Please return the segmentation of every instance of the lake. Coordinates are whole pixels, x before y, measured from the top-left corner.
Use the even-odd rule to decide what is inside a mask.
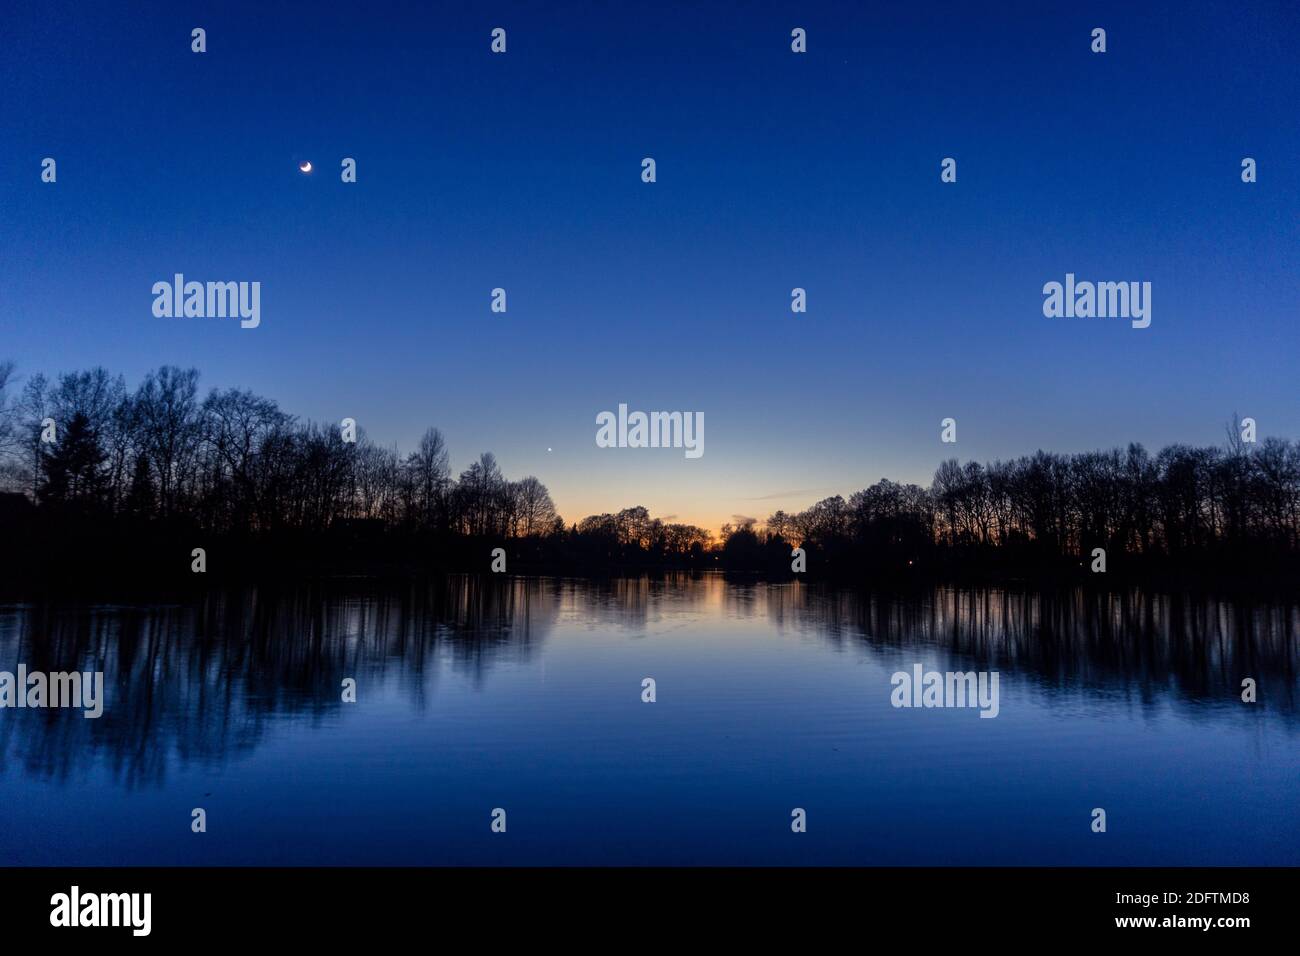
[[[0,671],[103,671],[106,701],[98,720],[73,709],[0,709],[0,865],[336,864],[1097,865],[1300,865],[1300,604],[1217,600],[1203,595],[937,588],[901,593],[670,574],[606,580],[448,576],[413,582],[348,579],[293,587],[217,589],[170,603],[96,604],[67,601],[0,604]],[[975,707],[894,707],[892,674],[923,671],[998,672],[998,716],[986,720]],[[1242,679],[1256,680],[1258,701],[1242,702]],[[1106,832],[1092,832],[1093,808],[1105,809]],[[206,832],[192,832],[193,809],[206,811]],[[505,833],[492,830],[495,809],[505,810]],[[807,832],[793,832],[794,810],[803,810]],[[653,678],[654,702],[643,702],[643,679]],[[346,679],[355,680],[355,702],[343,702]]]

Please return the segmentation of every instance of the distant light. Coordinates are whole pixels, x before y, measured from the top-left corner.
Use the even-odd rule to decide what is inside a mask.
[[[304,173],[310,173],[312,170],[312,165],[310,161],[305,161],[299,164],[300,171]]]

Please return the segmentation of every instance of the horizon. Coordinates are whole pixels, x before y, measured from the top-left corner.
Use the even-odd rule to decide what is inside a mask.
[[[934,469],[918,480],[885,474],[868,481],[850,482],[848,487],[792,490],[748,500],[770,503],[752,514],[733,512],[712,525],[692,520],[675,513],[663,513],[642,501],[625,501],[600,510],[584,511],[567,511],[543,475],[516,473],[490,449],[484,449],[459,459],[455,448],[447,447],[450,476],[454,481],[484,453],[493,454],[506,480],[517,481],[526,477],[536,477],[549,491],[557,512],[567,526],[574,526],[584,518],[619,512],[636,507],[645,507],[651,517],[662,521],[695,526],[708,532],[721,545],[723,528],[752,522],[762,528],[773,513],[783,511],[790,515],[803,511],[821,501],[838,496],[846,500],[854,493],[886,480],[903,486],[915,485],[928,490],[933,488],[936,471],[945,463],[953,459],[961,464],[976,462],[985,467],[998,463],[1008,463],[1040,453],[1064,457],[1090,453],[1123,452],[1132,445],[1139,445],[1154,457],[1164,448],[1175,447],[1231,449],[1240,426],[1239,415],[1234,414],[1221,423],[1221,441],[1217,443],[1174,442],[1153,448],[1138,442],[1117,442],[1109,446],[1072,450],[1036,448],[1013,453],[1003,458],[983,460],[963,457],[954,450],[936,461]],[[296,424],[320,427],[327,431],[337,431],[339,423],[308,419],[279,404],[274,395],[259,396],[270,400]],[[3,388],[5,378],[0,374],[0,400],[8,395],[11,401],[23,390],[24,376],[16,375],[10,380],[8,389]],[[198,375],[200,401],[212,394],[238,388],[204,383],[201,369],[193,369]],[[1290,442],[1296,440],[1288,436],[1259,433],[1251,444],[1259,444],[1271,438]],[[373,442],[387,448],[395,448],[400,460],[415,448]],[[139,384],[122,379],[125,385],[125,395],[129,398]],[[45,375],[51,386],[57,386],[57,373],[32,372]],[[358,441],[374,440],[360,425],[358,431]],[[111,369],[104,369],[112,380],[120,376]],[[665,449],[643,448],[646,453],[660,453]],[[427,427],[443,432],[437,423],[429,423]],[[0,355],[0,369],[7,357]],[[68,370],[85,372],[93,369]]]

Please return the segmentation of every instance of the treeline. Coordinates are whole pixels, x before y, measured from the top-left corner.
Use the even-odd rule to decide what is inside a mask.
[[[1152,457],[1142,446],[1069,455],[1046,452],[985,465],[949,460],[940,465],[929,488],[883,480],[848,497],[830,497],[797,514],[774,513],[761,528],[753,520],[723,528],[723,550],[728,567],[789,566],[791,544],[801,544],[813,565],[906,572],[916,568],[1037,575],[1093,568],[1095,548],[1104,551],[1107,571],[1133,574],[1159,570],[1199,569],[1214,574],[1293,572],[1300,563],[1300,444],[1269,437],[1258,443],[1242,441],[1230,423],[1225,447],[1168,446]]]
[[[214,389],[201,398],[197,370],[164,367],[148,374],[134,391],[102,368],[62,375],[52,382],[35,375],[11,401],[0,388],[0,464],[11,490],[24,490],[43,510],[84,518],[109,515],[149,521],[180,521],[212,533],[272,534],[282,530],[322,531],[345,521],[374,520],[395,528],[419,528],[464,535],[519,537],[550,533],[560,520],[546,487],[533,476],[507,481],[491,454],[485,454],[453,480],[443,435],[431,427],[408,455],[372,442],[361,429],[348,441],[343,427],[300,421],[280,409],[275,402],[247,391]]]
[[[703,528],[656,519],[642,506],[564,524],[545,485],[533,476],[508,480],[489,452],[453,477],[446,441],[434,427],[406,455],[338,425],[298,420],[269,399],[235,388],[200,393],[198,371],[168,366],[149,373],[134,389],[102,368],[16,382],[12,363],[0,364],[0,570],[38,573],[88,551],[116,556],[118,569],[189,568],[176,556],[198,546],[214,549],[231,564],[342,563],[363,571],[389,564],[486,570],[491,548],[505,547],[513,570],[548,572],[668,566],[791,574],[792,548],[804,548],[809,576],[902,575],[1061,575],[1090,571],[1101,548],[1110,575],[1195,570],[1226,576],[1300,571],[1300,444],[1273,438],[1245,443],[1231,426],[1224,447],[1169,446],[1153,456],[1140,446],[1070,455],[1043,452],[1001,463],[941,463],[929,488],[883,480],[848,497],[828,497],[804,511],[724,526],[720,542]]]
[[[292,557],[349,557],[360,563],[417,561],[434,566],[487,568],[479,542],[505,546],[513,559],[536,565],[573,566],[591,563],[703,564],[713,540],[702,528],[653,520],[643,507],[590,517],[566,528],[545,485],[534,476],[507,480],[492,454],[485,453],[454,477],[445,440],[437,428],[429,428],[409,454],[373,443],[362,430],[298,420],[269,399],[241,389],[214,389],[201,396],[198,370],[166,366],[149,373],[134,390],[103,368],[63,374],[52,380],[35,374],[18,388],[12,363],[2,363],[0,375],[0,526],[8,532],[4,559],[29,563],[34,552],[47,556],[95,537],[119,553],[163,550],[189,542],[222,548],[241,559],[283,560]]]

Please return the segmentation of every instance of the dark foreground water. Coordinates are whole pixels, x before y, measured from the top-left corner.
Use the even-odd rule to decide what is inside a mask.
[[[445,578],[412,586],[350,581],[292,591],[233,590],[174,605],[0,604],[0,670],[103,670],[108,702],[97,721],[70,710],[0,709],[0,864],[1300,864],[1300,608],[1131,592],[1109,596],[939,589],[913,596],[677,577],[611,581]],[[929,670],[998,670],[999,716],[981,720],[976,709],[891,707],[891,674],[918,664]],[[1240,701],[1242,678],[1258,681],[1258,703]],[[206,809],[207,833],[191,832],[191,810]],[[807,833],[791,832],[792,809],[807,811]],[[1107,832],[1091,832],[1093,807],[1107,811]],[[340,701],[346,677],[357,680],[357,702]],[[657,701],[641,702],[644,677],[655,678]],[[506,810],[506,833],[491,832],[493,809]]]

